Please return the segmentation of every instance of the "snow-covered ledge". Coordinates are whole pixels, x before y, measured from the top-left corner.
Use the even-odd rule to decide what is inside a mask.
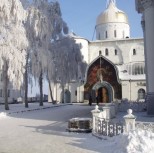
[[[131,113],[133,112],[132,109],[128,109],[127,112],[128,114],[124,116],[125,124],[125,132],[127,133],[133,130],[135,130],[135,124],[136,116],[135,116]]]

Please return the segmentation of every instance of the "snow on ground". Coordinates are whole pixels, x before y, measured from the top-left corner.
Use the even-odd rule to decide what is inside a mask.
[[[7,114],[5,112],[1,112],[0,115],[0,119],[8,117],[7,116]]]
[[[81,104],[76,104],[64,106],[61,104],[55,106],[62,106],[60,107],[54,107],[54,105],[47,103],[45,103],[43,107],[39,107],[38,103],[36,104],[32,103],[28,109],[25,109],[23,104],[15,105],[11,105],[9,111],[4,111],[3,106],[4,105],[0,105],[0,153],[48,153],[96,153],[154,153],[154,134],[149,131],[144,131],[140,130],[131,132],[128,134],[124,134],[110,138],[108,136],[107,140],[101,140],[95,137],[91,134],[75,133],[70,133],[66,131],[69,119],[75,117],[91,117],[90,111],[94,109],[94,106],[83,105]],[[139,113],[138,120],[149,121],[154,121],[153,117],[150,118],[145,115],[145,113]],[[121,120],[123,115],[127,115],[124,113],[118,114],[118,119]],[[137,116],[137,112],[135,115]]]

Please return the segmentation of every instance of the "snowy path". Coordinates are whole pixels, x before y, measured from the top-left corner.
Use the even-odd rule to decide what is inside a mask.
[[[95,153],[102,152],[100,147],[102,143],[101,141],[94,137],[90,134],[83,134],[69,133],[65,131],[67,127],[67,122],[69,118],[76,117],[90,117],[91,113],[89,112],[94,108],[93,106],[69,105],[68,106],[60,107],[50,108],[43,110],[38,110],[30,112],[21,113],[13,114],[8,117],[0,119],[0,153],[73,153]]]
[[[91,117],[90,111],[94,109],[94,106],[92,106],[77,104],[70,105],[58,107],[52,107],[50,108],[47,106],[52,104],[46,104],[47,109],[45,109],[16,113],[9,114],[6,116],[1,115],[0,120],[0,153],[154,153],[154,134],[147,131],[139,131],[133,132],[128,135],[121,135],[110,138],[108,136],[107,140],[101,140],[95,137],[90,134],[85,134],[81,133],[79,134],[66,132],[67,125],[70,118],[79,117]],[[141,121],[153,122],[154,118],[149,118],[142,113],[138,115],[138,120]],[[16,107],[13,104],[10,111],[13,112],[24,108],[19,105],[17,105],[21,107]],[[118,115],[116,120],[122,119],[124,112]],[[36,109],[36,105],[30,106]],[[0,112],[3,112],[2,107]]]

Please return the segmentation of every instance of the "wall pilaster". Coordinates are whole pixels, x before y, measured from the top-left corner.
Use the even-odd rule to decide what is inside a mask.
[[[146,101],[148,106],[147,107],[147,111],[148,115],[154,115],[154,66],[153,68],[154,62],[154,0],[136,0],[136,9],[138,12],[143,14],[141,23],[142,25],[144,35],[145,57],[146,72],[147,90],[147,96]]]

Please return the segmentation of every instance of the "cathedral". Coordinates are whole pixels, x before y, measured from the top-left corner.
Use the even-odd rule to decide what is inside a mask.
[[[81,52],[87,64],[87,68],[85,73],[84,78],[80,78],[77,81],[68,83],[65,87],[64,102],[85,102],[89,100],[89,97],[91,97],[93,102],[96,102],[96,100],[100,103],[109,103],[116,100],[127,99],[133,101],[141,101],[145,98],[146,94],[146,82],[145,73],[144,46],[144,42],[143,38],[131,38],[130,33],[130,29],[129,22],[127,14],[123,11],[117,8],[115,0],[109,0],[106,9],[99,14],[96,20],[95,30],[96,32],[96,40],[90,41],[85,38],[76,35],[72,33],[70,34],[76,41],[78,43],[82,45]],[[53,96],[56,101],[61,102],[63,97],[62,90],[59,84],[53,84],[52,82]],[[49,101],[51,101],[50,96],[49,97]]]

